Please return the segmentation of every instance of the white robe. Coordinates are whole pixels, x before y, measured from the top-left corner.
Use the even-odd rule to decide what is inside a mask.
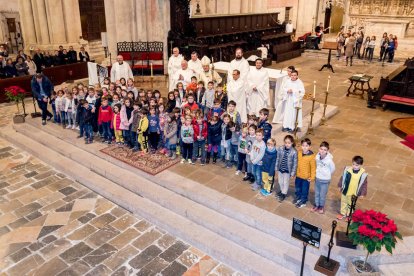
[[[248,91],[247,95],[248,97],[247,103],[248,113],[250,114],[254,114],[259,117],[259,111],[263,108],[267,108],[269,104],[269,78],[268,71],[263,67],[259,70],[255,68],[250,70],[247,77]],[[252,89],[256,87],[256,91]]]
[[[128,80],[128,78],[133,78],[132,69],[131,71],[130,65],[126,62],[124,61],[122,65],[117,62],[116,62],[112,65],[111,72],[111,82],[115,82],[120,80],[121,78],[125,78],[125,80]]]
[[[199,76],[202,71],[203,71],[202,66],[200,59],[198,59],[195,61],[194,62],[191,58],[188,62],[188,68],[191,70],[193,70],[194,74],[197,78],[199,81]]]
[[[183,56],[180,53],[176,58],[173,54],[169,59],[168,66],[169,84],[169,91],[173,91],[176,88],[173,81],[174,74],[179,70],[181,69],[181,64],[182,60],[184,60]]]
[[[184,90],[185,90],[187,86],[191,81],[191,77],[195,76],[194,75],[193,71],[191,69],[187,68],[186,70],[180,69],[174,73],[173,78],[174,89],[178,83],[181,82],[183,85]],[[183,80],[179,80],[180,75],[182,75],[184,79]]]
[[[283,93],[286,93],[286,99],[285,112],[283,118],[283,128],[288,128],[294,130],[295,126],[296,114],[296,107],[300,107],[298,115],[298,127],[302,129],[302,98],[304,97],[305,91],[304,86],[301,80],[297,79],[296,81],[287,80],[286,84],[283,89],[284,89]],[[291,88],[292,93],[286,92]]]
[[[277,103],[275,106],[275,112],[274,117],[272,123],[279,124],[277,123],[282,123],[284,114],[287,96],[285,92],[284,87],[286,84],[289,79],[290,81],[290,76],[286,76],[281,80],[281,84],[279,87],[279,91],[275,94],[276,100],[277,98]]]
[[[215,86],[223,81],[222,80],[222,79],[216,70],[214,72],[214,80],[213,77],[213,73],[211,69],[207,72],[203,70],[202,71],[200,75],[200,80],[204,82],[204,86],[207,87],[208,83],[208,82],[213,81]]]
[[[231,81],[227,83],[227,88],[228,100],[230,101],[232,100],[236,102],[236,109],[239,113],[241,117],[241,121],[244,123],[248,122],[247,121],[247,114],[246,97],[247,87],[246,83],[243,79],[239,78],[238,80],[231,80]]]
[[[232,76],[233,70],[237,70],[236,69],[240,71],[240,78],[245,81],[247,80],[247,75],[249,71],[250,67],[248,62],[245,58],[241,58],[243,59],[237,60],[235,59],[230,62],[230,66],[228,70],[227,81],[228,82],[229,82],[234,79],[233,78]]]

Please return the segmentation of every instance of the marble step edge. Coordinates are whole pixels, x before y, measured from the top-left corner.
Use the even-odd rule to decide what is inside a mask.
[[[99,157],[119,167],[144,178],[195,202],[205,206],[215,211],[274,237],[278,239],[282,239],[288,243],[298,248],[301,248],[301,242],[291,238],[291,221],[282,217],[247,203],[223,194],[215,190],[185,178],[173,172],[164,171],[156,176],[152,176],[97,150],[77,139],[69,136],[75,137],[75,133],[68,134],[67,130],[64,132],[60,127],[53,125],[47,125],[41,129],[52,136],[71,144]],[[341,263],[345,264],[345,256],[356,254],[355,251],[334,246],[332,254]],[[321,241],[321,246],[320,250],[310,247],[307,251],[316,254],[321,254],[321,252],[327,252],[328,248],[329,236],[323,233]],[[39,130],[41,120],[28,118],[26,122]],[[171,178],[180,180],[172,183]]]
[[[301,260],[301,248],[298,247],[276,237],[262,232],[239,221],[226,216],[179,194],[151,182],[144,178],[138,179],[136,174],[132,173],[96,156],[54,136],[34,128],[33,126],[14,125],[15,130],[41,144],[49,146],[50,149],[82,165],[97,174],[105,177],[115,183],[168,209],[222,236],[267,259],[285,267],[293,271],[298,272]],[[309,252],[307,256],[307,262],[305,266],[308,275],[320,275],[316,272],[312,271],[319,255]]]
[[[294,275],[294,273],[283,265],[277,264],[245,248],[240,245],[221,236],[220,235],[197,224],[188,219],[173,212],[169,209],[161,206],[148,199],[114,183],[101,175],[92,172],[82,164],[79,164],[44,145],[35,141],[24,135],[9,128],[8,130],[3,129],[0,136],[48,164],[52,164],[58,170],[66,174],[78,182],[106,198],[126,209],[146,219],[152,223],[185,241],[199,248],[212,257],[232,267],[237,270],[250,275],[270,275],[276,271],[288,275]]]

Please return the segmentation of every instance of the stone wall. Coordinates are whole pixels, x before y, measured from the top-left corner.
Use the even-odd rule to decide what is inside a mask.
[[[355,26],[354,30],[361,27],[363,28],[366,34],[371,35],[382,36],[383,31],[394,34],[401,38],[408,36],[414,36],[414,1],[410,0],[350,0],[349,10],[347,15],[349,16],[348,26]]]
[[[9,34],[6,17],[7,18],[15,18],[16,26],[18,34],[19,33],[21,33],[18,22],[20,22],[20,19],[18,11],[18,2],[16,1],[2,1],[2,2],[0,6],[0,42],[1,44],[6,43],[10,43],[9,38]],[[12,39],[12,44],[15,45],[15,40],[13,36]]]
[[[78,0],[19,0],[19,10],[26,50],[32,50],[38,47],[42,49],[50,50],[57,49],[59,45],[67,46],[72,45],[77,51],[80,46],[79,39],[81,35],[81,28],[79,8],[79,4]]]

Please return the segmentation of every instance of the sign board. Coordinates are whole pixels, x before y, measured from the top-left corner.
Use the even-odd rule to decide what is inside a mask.
[[[321,247],[320,246],[320,242],[322,231],[322,229],[316,226],[310,224],[299,219],[295,218],[293,218],[292,231],[291,236],[317,248]]]

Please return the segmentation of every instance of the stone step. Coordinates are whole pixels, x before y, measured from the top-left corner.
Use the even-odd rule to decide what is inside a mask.
[[[150,175],[98,151],[102,148],[107,147],[99,143],[87,145],[75,138],[77,134],[71,131],[64,131],[55,125],[50,124],[41,129],[59,139],[81,148],[111,163],[143,177],[180,195],[205,206],[251,227],[255,228],[260,231],[273,236],[278,239],[281,239],[301,250],[301,243],[290,237],[291,221],[264,210],[230,197],[224,195],[216,191],[169,171],[165,171],[155,176]],[[338,260],[345,264],[345,256],[351,254],[355,253],[346,249],[334,248],[331,254]],[[326,234],[323,234],[321,244],[321,251],[311,247],[307,250],[315,254],[320,254],[320,251],[326,252],[329,238]],[[36,129],[40,128],[40,121],[28,118],[27,123],[33,125]]]
[[[102,176],[92,170],[82,162],[76,162],[55,149],[50,146],[54,143],[60,143],[57,141],[52,141],[41,143],[26,135],[28,133],[19,133],[22,129],[17,126],[18,132],[9,127],[3,129],[0,135],[7,140],[15,144],[22,149],[32,154],[47,163],[52,164],[55,168],[72,177],[77,181],[119,205],[141,216],[172,234],[198,247],[213,257],[248,275],[274,275],[275,272],[285,275],[296,275],[293,271],[287,268],[283,265],[277,264],[245,248],[239,244],[224,237],[219,233],[213,232],[183,216],[171,211],[169,207],[163,207],[142,195],[133,192],[112,182],[106,177]],[[80,154],[73,146],[69,146],[63,141],[58,148],[64,147],[74,155]],[[37,137],[40,139],[49,139],[51,136],[41,131]],[[163,200],[179,203],[179,198],[163,198]],[[186,212],[193,212],[193,206],[186,206]],[[94,160],[83,160],[90,164]],[[132,183],[137,184],[140,182],[128,180]],[[198,219],[204,219],[207,217],[202,216]],[[82,156],[83,159],[88,156]]]
[[[155,202],[168,209],[191,220],[228,239],[256,253],[293,271],[297,272],[300,266],[301,256],[301,248],[286,242],[277,237],[265,233],[257,229],[191,200],[188,198],[176,193],[131,172],[131,170],[121,168],[112,163],[105,160],[96,155],[96,153],[90,153],[78,147],[81,145],[73,145],[64,141],[61,137],[38,130],[48,129],[55,127],[58,133],[64,130],[55,126],[49,125],[40,129],[40,120],[36,120],[39,126],[35,127],[30,124],[24,126],[20,125],[14,125],[15,129],[19,132],[43,144],[47,145],[57,152],[63,155],[101,175],[123,187]],[[306,264],[305,269],[309,275],[319,275],[315,272],[312,272],[313,265],[316,261],[318,256],[313,253],[309,253],[307,257],[308,264]],[[175,181],[169,184],[176,185]],[[78,141],[84,145],[83,141]]]

